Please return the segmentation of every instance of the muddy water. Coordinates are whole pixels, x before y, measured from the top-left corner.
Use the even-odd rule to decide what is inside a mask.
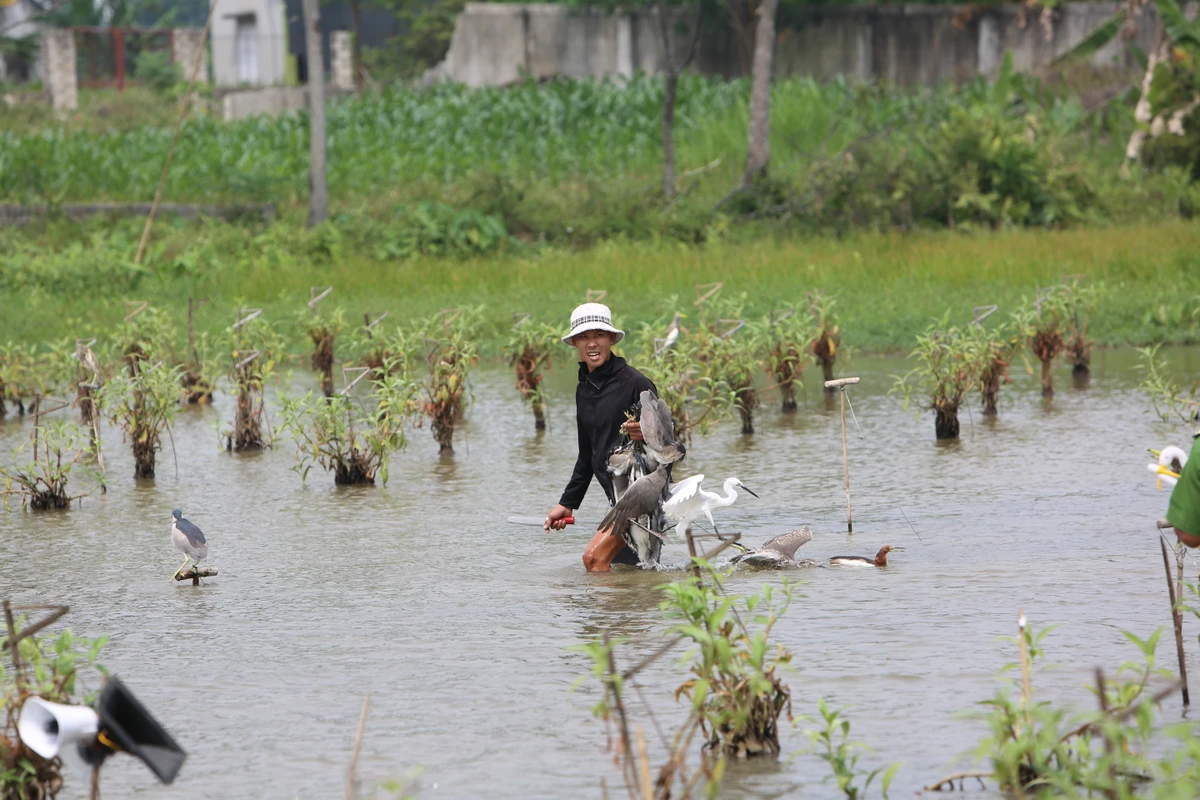
[[[262,455],[230,457],[220,449],[216,430],[230,414],[228,398],[184,413],[175,428],[179,475],[164,452],[157,481],[135,486],[118,431],[105,432],[112,488],[69,514],[0,514],[0,593],[21,603],[69,602],[74,631],[113,636],[102,661],[130,685],[191,753],[177,784],[166,790],[130,759],[114,759],[104,773],[107,796],[325,798],[341,794],[362,696],[373,696],[359,768],[367,787],[420,766],[420,797],[596,797],[602,776],[616,782],[602,724],[590,717],[595,687],[570,688],[591,665],[568,647],[607,631],[633,639],[620,656],[627,663],[656,647],[662,627],[656,611],[661,574],[586,575],[579,563],[587,526],[552,535],[504,523],[509,514],[542,514],[557,498],[575,457],[571,374],[551,380],[550,432],[538,437],[504,370],[488,367],[473,380],[474,402],[453,458],[440,458],[427,430],[414,430],[384,489],[338,489],[320,472],[301,483],[288,442]],[[859,359],[850,445],[856,533],[845,535],[838,418],[809,377],[806,405],[794,417],[760,409],[757,436],[741,438],[734,425],[695,441],[685,468],[715,477],[738,476],[763,497],[741,499],[722,519],[754,543],[807,522],[817,533],[802,555],[871,554],[884,543],[906,545],[887,571],[811,569],[777,635],[797,655],[790,683],[797,713],[814,713],[818,696],[850,709],[855,735],[875,747],[877,761],[903,761],[895,796],[904,796],[963,762],[957,758],[984,734],[983,723],[959,715],[993,693],[998,668],[1016,657],[1006,642],[1021,607],[1035,624],[1059,623],[1046,645],[1060,669],[1037,679],[1045,694],[1086,702],[1091,669],[1136,657],[1120,630],[1146,635],[1169,620],[1154,524],[1168,501],[1145,472],[1146,447],[1186,443],[1187,426],[1160,424],[1137,389],[1134,353],[1102,352],[1086,389],[1059,371],[1060,394],[1047,403],[1021,369],[1004,392],[999,420],[964,417],[962,441],[938,445],[929,415],[917,418],[886,393],[902,359]],[[723,797],[835,796],[812,759],[734,769]],[[177,506],[206,531],[219,577],[198,588],[168,583],[179,560],[168,539],[170,511]],[[643,675],[642,693],[665,726],[682,716],[671,698],[677,666],[667,658]],[[3,452],[28,435],[28,422],[10,419],[0,429]],[[1180,376],[1197,377],[1200,351],[1172,352]],[[779,576],[738,573],[729,585],[750,590]],[[594,486],[579,518],[598,520],[603,496]],[[808,741],[799,728],[784,731],[785,753],[799,751]],[[632,710],[655,739],[640,699]],[[664,558],[680,564],[683,548],[671,545]],[[1170,664],[1174,652],[1165,638],[1160,661]]]

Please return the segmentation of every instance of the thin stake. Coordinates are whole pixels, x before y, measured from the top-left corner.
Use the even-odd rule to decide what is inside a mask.
[[[690,524],[686,529],[686,535],[692,574],[698,581],[701,580],[701,574],[699,566],[694,562],[697,556],[697,552]]]
[[[356,768],[364,733],[370,698],[370,691],[364,698],[361,710],[357,731],[350,762],[347,769],[346,800],[352,800],[357,794]]]
[[[848,462],[848,451],[846,417],[846,400],[845,389],[847,385],[857,384],[861,380],[857,377],[848,377],[850,378],[837,379],[825,382],[825,389],[837,389],[841,396],[841,410],[840,414],[841,424],[846,503],[847,509],[847,532],[853,534],[853,529],[852,511],[850,495],[850,484]]]
[[[1177,605],[1175,585],[1172,576],[1168,551],[1165,539],[1160,536],[1160,541],[1171,606],[1182,689],[1181,689],[1184,707],[1190,706],[1190,699],[1187,681],[1186,664],[1182,635],[1182,615]]]
[[[639,773],[643,800],[653,800],[653,786],[651,778],[647,748],[642,727],[638,726],[636,730],[636,734],[639,758]]]
[[[1022,680],[1022,690],[1023,702],[1028,712],[1032,692],[1031,683],[1031,661],[1026,638],[1026,619],[1023,609],[1019,609],[1018,623],[1019,633],[1019,644],[1021,660]]]

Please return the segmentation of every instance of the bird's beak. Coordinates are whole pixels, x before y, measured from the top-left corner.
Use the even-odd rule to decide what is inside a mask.
[[[904,551],[906,548],[902,546],[892,546],[891,549],[893,551]]]
[[[748,487],[742,484],[741,488],[753,496],[757,498],[761,499],[760,496]]]

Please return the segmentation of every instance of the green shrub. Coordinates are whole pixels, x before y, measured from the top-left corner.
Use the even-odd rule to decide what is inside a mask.
[[[169,53],[165,51],[146,51],[139,54],[136,61],[135,78],[140,82],[160,93],[166,93],[184,80],[179,66],[171,62]]]

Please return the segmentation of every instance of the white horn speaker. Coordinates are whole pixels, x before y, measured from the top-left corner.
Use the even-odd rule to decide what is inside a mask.
[[[65,748],[74,749],[73,745],[89,742],[95,738],[98,730],[99,717],[96,711],[86,706],[60,704],[46,701],[37,697],[31,697],[23,704],[18,723],[18,733],[22,741],[37,754],[47,759],[55,757]]]

